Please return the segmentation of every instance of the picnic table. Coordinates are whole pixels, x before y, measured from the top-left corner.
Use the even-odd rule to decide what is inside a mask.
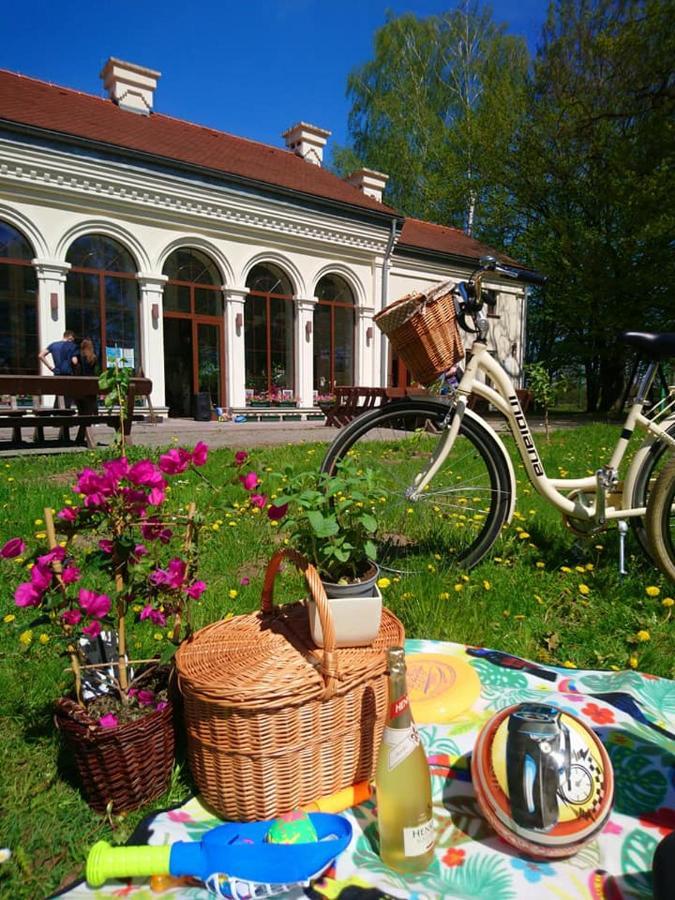
[[[78,444],[94,448],[96,444],[92,426],[101,423],[120,430],[120,415],[108,409],[98,410],[98,396],[102,393],[96,376],[24,375],[0,375],[0,398],[5,398],[5,405],[0,405],[0,429],[11,430],[11,438],[7,441],[0,442],[0,448],[14,449],[29,446],[42,446],[52,444]],[[152,386],[150,378],[131,378],[127,399],[129,410],[133,410],[136,398],[145,397],[149,405]],[[132,421],[141,421],[145,416],[133,412],[125,418],[123,426],[125,437],[130,441]],[[58,435],[54,441],[45,437],[45,428],[58,429]],[[62,401],[63,396],[75,400],[76,408],[66,408]],[[43,404],[43,397],[57,396],[56,406]],[[23,429],[32,429],[32,441],[28,442],[23,440]],[[31,397],[30,405],[20,405],[20,398]],[[70,436],[70,430],[76,428],[77,432],[73,442]]]

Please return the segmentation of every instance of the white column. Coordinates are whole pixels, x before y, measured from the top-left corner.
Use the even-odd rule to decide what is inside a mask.
[[[222,288],[225,300],[225,357],[227,410],[245,407],[245,337],[244,333],[245,305],[246,298],[249,292],[249,288]]]
[[[375,353],[379,343],[379,329],[374,325],[373,318],[375,311],[373,307],[360,305],[357,309],[356,345],[356,384],[363,387],[379,386],[376,365],[379,355]]]
[[[60,261],[36,258],[32,262],[35,269],[38,282],[38,330],[39,350],[45,349],[52,342],[61,340],[66,327],[65,304],[65,284],[67,274],[72,264]],[[39,374],[48,374],[42,368]]]
[[[313,356],[314,336],[313,332],[314,312],[317,302],[317,298],[295,298],[296,310],[295,359],[296,378],[295,391],[299,399],[299,405],[304,408],[313,407]]]
[[[140,310],[139,308],[141,367],[146,378],[151,379],[153,384],[151,399],[154,410],[164,409],[166,405],[165,390],[163,327],[163,290],[168,277],[161,274],[140,272],[137,277],[140,291]]]

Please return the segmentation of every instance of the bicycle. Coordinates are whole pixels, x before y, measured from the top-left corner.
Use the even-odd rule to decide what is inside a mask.
[[[333,473],[338,462],[348,454],[376,470],[381,481],[385,523],[378,550],[381,568],[399,573],[420,571],[433,557],[471,569],[491,550],[502,529],[513,517],[516,498],[516,478],[512,461],[500,437],[491,426],[467,406],[472,395],[483,398],[506,418],[531,485],[539,494],[561,512],[566,525],[578,536],[591,536],[618,522],[620,537],[620,571],[625,574],[624,543],[629,521],[643,550],[672,578],[675,567],[672,508],[675,482],[675,394],[668,395],[645,414],[646,400],[661,361],[675,356],[675,334],[628,333],[621,338],[647,358],[646,372],[634,375],[635,396],[609,461],[599,466],[594,475],[577,478],[548,478],[512,381],[486,348],[489,322],[482,308],[493,301],[481,293],[481,282],[490,271],[531,284],[542,284],[545,278],[498,263],[493,257],[484,257],[468,281],[458,283],[453,290],[458,321],[464,329],[477,335],[458,387],[447,398],[429,397],[394,400],[352,421],[332,442],[322,464],[322,472]],[[645,429],[646,437],[620,481],[619,470],[635,428]],[[479,378],[488,377],[494,388]]]

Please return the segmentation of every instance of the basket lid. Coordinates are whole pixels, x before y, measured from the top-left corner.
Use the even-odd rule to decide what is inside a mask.
[[[328,675],[335,679],[335,694],[345,693],[363,681],[386,672],[386,648],[401,643],[404,638],[403,626],[391,612],[383,608],[380,630],[371,647],[340,648],[332,652],[317,648],[311,639],[308,610],[303,602],[273,608],[271,612],[242,615],[218,622],[201,629],[181,644],[174,657],[182,691],[233,706],[250,709],[286,706],[324,697]]]

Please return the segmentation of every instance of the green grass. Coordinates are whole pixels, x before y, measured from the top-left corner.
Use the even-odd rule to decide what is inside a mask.
[[[520,489],[516,518],[500,537],[491,557],[469,573],[446,569],[431,554],[424,576],[393,578],[385,589],[386,602],[404,622],[407,635],[494,647],[550,664],[606,669],[632,665],[655,675],[673,677],[674,648],[671,612],[661,601],[674,592],[629,538],[628,577],[617,572],[618,540],[614,531],[578,545],[555,511],[548,507],[529,485],[518,459],[514,459]],[[65,660],[40,643],[41,625],[34,626],[29,647],[18,639],[29,627],[21,610],[14,610],[12,591],[21,573],[16,563],[3,567],[0,612],[0,845],[12,848],[12,860],[0,867],[0,895],[15,898],[45,896],[81,873],[88,848],[100,837],[123,842],[151,807],[112,821],[93,814],[80,796],[72,763],[61,749],[52,724],[51,702],[70,683]],[[207,522],[201,536],[201,575],[209,589],[193,611],[196,628],[230,613],[249,612],[258,606],[265,562],[274,546],[260,516],[233,511],[232,503],[243,496],[239,485],[229,485],[231,450],[212,451],[204,472],[213,484],[223,486],[219,493],[192,472],[172,480],[172,498],[180,506],[195,498]],[[93,453],[74,456],[25,457],[0,461],[0,545],[11,536],[40,534],[43,507],[60,508],[71,493],[74,474],[100,457]],[[539,448],[550,474],[584,475],[606,459],[617,428],[595,425],[554,434],[548,446],[541,437]],[[325,448],[321,445],[292,445],[252,451],[252,466],[264,476],[266,469],[319,467]],[[170,792],[151,806],[155,809],[178,803],[193,792],[188,769],[180,762]],[[299,579],[289,570],[280,576],[275,597],[280,600],[298,598],[303,591]],[[161,632],[148,627],[133,653],[169,647]],[[649,641],[637,641],[638,631],[649,632]],[[659,596],[647,596],[648,586],[659,588]]]

